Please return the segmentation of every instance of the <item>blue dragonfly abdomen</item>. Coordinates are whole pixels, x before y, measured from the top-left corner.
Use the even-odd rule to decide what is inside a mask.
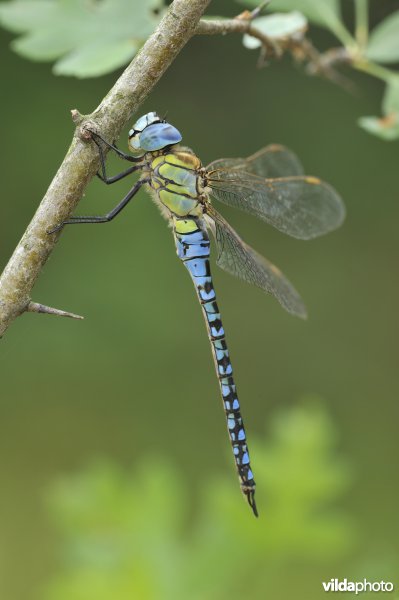
[[[232,365],[230,359],[220,313],[217,303],[210,267],[210,242],[203,220],[195,217],[179,218],[175,217],[173,221],[177,254],[189,272],[197,292],[207,327],[222,397],[229,435],[242,491],[256,516],[258,515],[254,497],[255,491],[255,483],[253,474],[251,469],[245,431],[234,381]]]

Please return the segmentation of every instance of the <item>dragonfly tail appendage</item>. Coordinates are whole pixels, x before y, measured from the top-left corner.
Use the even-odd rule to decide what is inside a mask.
[[[212,280],[209,261],[210,249],[210,242],[205,228],[198,219],[189,217],[174,220],[174,231],[177,250],[178,255],[188,270],[196,288],[207,326],[223,401],[229,435],[242,491],[253,511],[254,515],[258,516],[254,497],[255,493],[255,482],[251,468],[244,427],[232,371],[232,367],[230,359]]]

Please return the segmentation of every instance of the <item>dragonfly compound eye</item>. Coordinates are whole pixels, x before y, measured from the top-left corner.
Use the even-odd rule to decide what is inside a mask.
[[[155,123],[160,123],[161,121],[160,117],[158,116],[156,112],[150,112],[140,117],[133,126],[133,130],[140,132],[144,130],[146,127]],[[130,136],[130,131],[129,134]]]
[[[167,123],[163,123],[155,123],[144,128],[141,132],[134,129],[133,134],[129,138],[129,148],[134,151],[140,150],[149,151],[156,151],[178,143],[182,140],[182,135],[175,127]]]
[[[140,136],[141,132],[134,129],[131,129],[129,132],[128,142],[128,146],[130,150],[135,151],[140,151],[141,148],[140,143]]]
[[[169,145],[176,143],[181,140],[181,134],[172,133],[172,130],[178,133],[176,129],[169,125],[169,133],[164,131],[151,129],[152,126],[157,125],[167,125],[158,115],[156,112],[150,112],[138,119],[129,132],[129,148],[133,151],[137,151],[144,150],[148,151],[157,150]],[[142,134],[145,130],[146,134],[142,137]],[[148,127],[150,132],[146,132]]]

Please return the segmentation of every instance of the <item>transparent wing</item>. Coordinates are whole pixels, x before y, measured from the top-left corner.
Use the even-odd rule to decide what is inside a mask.
[[[247,158],[223,158],[214,161],[207,166],[207,171],[222,169],[232,169],[239,170],[259,176],[263,178],[277,178],[287,176],[303,175],[304,171],[302,166],[297,156],[292,152],[283,146],[275,144],[272,144],[263,148],[254,154]]]
[[[292,285],[276,267],[244,242],[226,221],[213,207],[209,207],[207,222],[215,237],[217,248],[217,265],[231,274],[258,287],[274,296],[287,311],[302,318],[306,318],[306,309],[300,296]]]
[[[232,168],[219,168],[208,171],[205,176],[212,195],[221,202],[230,206],[234,206],[267,222],[286,234],[302,239],[310,239],[326,233],[336,228],[342,223],[345,216],[345,210],[342,200],[336,191],[329,185],[315,177],[305,176],[294,176],[266,179],[247,172],[242,171],[237,167]]]

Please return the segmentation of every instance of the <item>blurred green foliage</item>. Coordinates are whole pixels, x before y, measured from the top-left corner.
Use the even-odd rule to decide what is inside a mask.
[[[302,13],[308,19],[312,22],[318,25],[328,29],[334,33],[339,37],[343,28],[341,6],[340,0],[274,0],[268,8],[273,12],[280,11],[287,11],[294,10]],[[238,3],[245,4],[253,8],[257,7],[262,3],[258,0],[237,0]],[[344,37],[348,34],[343,33]]]
[[[293,10],[302,12],[310,21],[330,31],[346,50],[347,58],[346,64],[351,66],[383,81],[386,87],[382,103],[382,117],[367,116],[358,119],[358,124],[369,133],[388,141],[399,139],[399,71],[385,68],[380,63],[399,63],[399,10],[394,12],[381,21],[376,27],[369,31],[369,0],[354,0],[353,7],[355,13],[354,34],[349,30],[342,13],[340,0],[273,0],[270,7],[273,11],[280,10],[286,11]],[[259,4],[259,0],[239,0],[254,9]],[[266,23],[260,18],[254,23],[268,34]]]
[[[268,437],[251,444],[258,481],[257,501],[261,514],[257,521],[241,498],[238,485],[233,477],[212,473],[202,481],[199,497],[195,500],[182,478],[169,463],[159,457],[143,461],[130,473],[109,462],[97,464],[76,475],[61,478],[52,486],[48,499],[53,519],[60,532],[63,549],[63,568],[45,593],[46,600],[102,600],[117,599],[167,600],[188,598],[202,600],[241,599],[248,594],[251,599],[264,598],[264,593],[285,584],[281,582],[297,560],[305,571],[312,565],[333,565],[335,560],[347,556],[354,546],[356,538],[353,521],[336,506],[343,493],[348,491],[349,473],[346,463],[336,455],[337,434],[323,403],[316,398],[311,398],[288,410],[280,411],[272,421]],[[191,502],[195,506],[189,515],[188,506]]]
[[[387,83],[382,103],[382,108],[383,118],[374,117],[372,116],[359,118],[359,124],[368,132],[376,135],[382,139],[390,141],[399,139],[399,118],[396,117],[399,115],[399,77],[396,79],[392,78],[392,80]],[[398,32],[398,40],[399,38],[399,30]]]
[[[396,11],[387,17],[372,30],[367,47],[366,54],[370,59],[380,63],[399,63],[399,11]]]
[[[153,30],[162,15],[164,6],[163,0],[141,0],[134,2],[126,0],[104,0],[98,1],[66,0],[15,0],[11,2],[1,2],[0,7],[0,23],[11,31],[21,35],[12,44],[12,48],[20,55],[35,61],[56,61],[53,72],[58,75],[72,75],[82,78],[99,76],[114,70],[128,63]]]

